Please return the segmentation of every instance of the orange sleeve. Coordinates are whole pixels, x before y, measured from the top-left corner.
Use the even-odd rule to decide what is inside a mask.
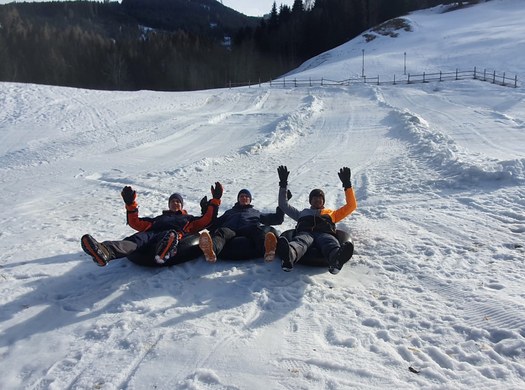
[[[340,221],[349,215],[354,211],[355,211],[357,207],[357,203],[354,190],[351,186],[350,188],[345,189],[346,204],[340,208],[332,212],[330,216],[331,216],[333,222],[336,223]]]
[[[129,226],[138,231],[146,231],[150,229],[152,225],[152,223],[148,221],[142,220],[139,218],[138,211],[138,205],[135,200],[131,205],[126,205],[127,215],[127,222]]]
[[[221,202],[219,199],[212,198],[209,202],[208,206],[206,210],[205,214],[198,218],[188,222],[183,229],[184,233],[194,234],[204,229],[210,225],[216,218],[218,213],[218,208]]]

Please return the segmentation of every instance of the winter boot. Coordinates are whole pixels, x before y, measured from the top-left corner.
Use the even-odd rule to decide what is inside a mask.
[[[267,232],[265,236],[264,246],[265,248],[264,260],[267,262],[270,262],[274,260],[275,256],[276,249],[277,243],[277,238],[273,232]]]
[[[216,262],[217,258],[216,254],[214,251],[213,244],[213,240],[209,232],[204,231],[200,233],[199,242],[199,247],[202,251],[207,262]]]
[[[107,265],[107,264],[112,258],[109,251],[103,244],[98,242],[89,234],[84,234],[81,239],[81,247],[85,253],[92,257],[92,259],[97,265],[102,267]]]
[[[334,275],[339,273],[345,263],[352,257],[353,253],[354,245],[350,242],[344,242],[341,246],[333,255],[329,257],[329,272]]]
[[[291,247],[288,241],[285,237],[280,237],[277,242],[276,251],[277,255],[281,258],[281,266],[284,271],[288,272],[292,271],[296,256],[295,250]]]
[[[167,260],[176,255],[177,251],[178,237],[177,231],[169,230],[160,241],[157,246],[156,250],[155,261],[159,264],[164,264],[166,260]]]

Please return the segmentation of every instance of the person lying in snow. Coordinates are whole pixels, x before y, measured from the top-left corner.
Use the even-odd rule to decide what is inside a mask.
[[[175,193],[170,196],[168,202],[168,210],[163,211],[161,215],[151,218],[138,216],[138,205],[136,201],[136,191],[129,186],[125,186],[121,193],[127,212],[127,223],[138,232],[122,240],[97,242],[91,235],[85,234],[81,239],[81,247],[93,260],[98,266],[105,266],[111,260],[125,257],[139,251],[146,253],[154,253],[151,265],[167,265],[165,261],[176,255],[178,241],[190,234],[197,233],[207,227],[216,219],[223,190],[221,183],[217,182],[211,187],[212,199],[208,202],[206,196],[201,200],[202,216],[198,217],[189,214],[183,208],[183,198],[179,193]]]
[[[341,168],[338,174],[344,188],[346,200],[346,204],[337,210],[326,209],[324,192],[320,189],[315,189],[310,192],[309,197],[310,207],[300,211],[288,203],[287,195],[288,178],[289,172],[286,166],[278,166],[279,184],[280,185],[278,203],[283,212],[297,222],[293,238],[289,241],[284,237],[280,237],[277,244],[276,253],[281,259],[281,265],[283,270],[288,272],[292,270],[295,263],[299,261],[311,245],[315,245],[327,261],[329,272],[336,275],[353,254],[353,244],[349,242],[340,243],[336,235],[336,223],[348,216],[357,208],[357,204],[354,191],[351,184],[351,170],[347,167]]]
[[[278,206],[275,213],[262,213],[251,204],[252,200],[252,196],[249,190],[245,189],[241,189],[237,196],[237,201],[232,208],[224,212],[213,224],[209,232],[201,232],[199,240],[199,246],[208,262],[215,262],[226,244],[230,242],[236,237],[245,237],[249,240],[254,258],[263,257],[266,262],[274,261],[277,239],[276,235],[265,227],[272,225],[281,225],[284,219],[284,213]]]

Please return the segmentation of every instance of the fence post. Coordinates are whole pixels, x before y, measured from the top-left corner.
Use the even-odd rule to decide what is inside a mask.
[[[442,71],[440,71],[439,74],[440,74],[439,79],[440,82],[442,82]]]
[[[486,69],[484,69],[483,76],[483,81],[484,81],[488,80],[486,78]]]
[[[283,87],[287,86],[286,85],[286,80],[287,79],[283,78]]]
[[[477,70],[475,66],[474,69],[474,79],[477,79]]]
[[[396,78],[394,77],[396,77],[394,73],[393,84],[394,85],[396,85]]]
[[[409,72],[407,79],[407,84],[410,84],[410,74]]]
[[[456,67],[456,74],[455,79],[457,82],[458,78],[458,70]]]
[[[380,79],[378,74],[377,79],[377,85],[380,85]]]
[[[324,84],[324,78],[321,78],[321,86],[325,85]]]
[[[502,85],[505,86],[505,82],[506,76],[505,71],[503,74],[503,78]]]
[[[426,76],[425,78],[426,74],[427,73],[423,72],[423,83],[427,82],[426,81]]]
[[[311,76],[309,79],[309,86],[312,87]]]
[[[496,71],[493,71],[493,85],[496,81]]]
[[[515,75],[515,78],[514,87],[517,88],[517,75]]]

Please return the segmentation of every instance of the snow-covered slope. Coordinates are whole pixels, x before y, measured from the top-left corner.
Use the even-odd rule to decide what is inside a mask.
[[[0,82],[0,202],[4,206],[0,245],[0,389],[291,389],[478,388],[519,389],[525,387],[525,297],[524,293],[525,181],[525,109],[523,88],[508,88],[473,80],[455,82],[381,86],[362,84],[345,87],[281,88],[258,87],[179,93],[94,91]],[[278,186],[277,166],[283,164],[290,169],[291,204],[303,208],[313,187],[325,189],[328,207],[339,207],[345,198],[336,172],[343,166],[351,166],[359,209],[338,225],[352,234],[356,248],[353,260],[335,277],[321,268],[298,266],[290,273],[282,272],[278,261],[266,265],[262,259],[245,262],[222,261],[210,265],[201,258],[169,269],[145,269],[121,259],[99,269],[80,249],[79,237],[86,232],[99,239],[118,239],[131,234],[119,192],[125,184],[137,189],[141,215],[153,215],[166,207],[167,196],[176,190],[184,195],[187,210],[198,213],[198,203],[217,179],[225,185],[222,210],[232,206],[239,188],[250,188],[257,208],[269,212],[276,206]],[[444,15],[435,9],[408,15],[414,29],[395,38],[382,36],[370,42],[358,38],[299,68],[296,76],[346,78],[350,72],[360,73],[362,48],[366,50],[370,75],[400,73],[402,66],[392,58],[409,52],[411,70],[487,67],[522,75],[525,4],[517,0],[495,0]],[[294,226],[288,217],[280,231]]]

